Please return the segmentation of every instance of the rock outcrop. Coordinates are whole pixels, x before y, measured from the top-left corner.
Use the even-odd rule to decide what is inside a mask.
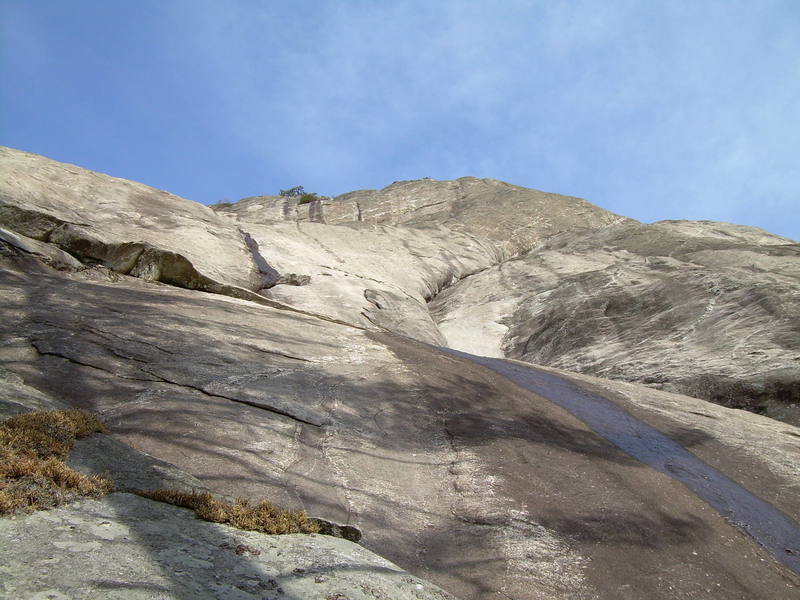
[[[646,226],[591,207],[571,230],[569,212],[588,206],[581,201],[513,188],[513,205],[555,206],[550,226],[525,228],[527,216],[499,217],[482,231],[479,196],[507,185],[485,180],[400,183],[381,192],[359,192],[349,200],[363,213],[355,222],[311,219],[281,208],[279,221],[229,208],[214,212],[158,191],[6,149],[0,174],[0,377],[4,414],[52,405],[93,410],[109,425],[110,437],[87,438],[76,445],[71,465],[88,473],[110,471],[122,492],[48,512],[0,521],[0,562],[7,595],[47,593],[81,597],[274,597],[278,598],[443,597],[442,589],[461,598],[795,598],[800,585],[800,429],[769,418],[642,385],[444,351],[440,345],[529,359],[538,351],[551,365],[589,371],[610,365],[612,358],[578,350],[603,347],[591,331],[570,340],[547,335],[549,319],[582,322],[593,282],[610,283],[597,301],[613,316],[615,297],[634,285],[615,342],[621,364],[640,354],[640,377],[718,364],[743,381],[792,363],[797,245],[747,228],[685,223]],[[361,548],[326,536],[271,538],[196,521],[188,512],[130,495],[126,490],[150,484],[195,487],[228,497],[260,498],[362,531]],[[155,277],[113,259],[124,244],[144,244],[192,265],[179,277]],[[683,332],[687,345],[667,345],[673,328],[696,317],[693,293],[714,281],[722,288],[715,304],[697,305],[705,319]],[[623,411],[602,429],[562,399],[608,402]],[[401,190],[456,190],[439,206],[403,208]],[[745,345],[769,342],[769,357],[746,372]],[[726,503],[713,503],[696,489],[710,473],[725,486],[709,489]],[[745,334],[774,329],[775,336],[729,345],[738,336],[728,318]],[[741,294],[764,292],[748,309],[724,284],[739,281]],[[692,352],[713,332],[720,328],[719,353]],[[738,276],[742,255],[759,259],[752,280]],[[629,448],[631,438],[661,460],[658,469]],[[457,227],[461,187],[475,200]],[[106,555],[120,568],[113,576],[92,568]],[[89,203],[69,184],[95,181]],[[59,234],[67,221],[80,227],[77,244]],[[623,329],[641,327],[638,355]],[[766,506],[779,516],[762,520],[746,507]],[[19,547],[22,531],[38,558],[27,560]],[[69,572],[62,588],[44,563]],[[175,215],[190,237],[169,233]],[[709,247],[716,227],[728,246]],[[680,253],[670,249],[677,235],[688,240]],[[673,360],[647,372],[660,353]],[[655,308],[635,303],[640,296],[658,299]],[[609,337],[615,331],[602,320],[595,327]],[[672,302],[668,282],[683,286]],[[142,194],[132,210],[129,189]],[[516,234],[501,239],[513,220]],[[190,285],[199,275],[214,283]],[[740,324],[735,310],[750,310]]]
[[[55,162],[36,155],[0,147],[0,223],[17,234],[18,239],[33,238],[25,243],[45,242],[67,252],[87,264],[101,264],[119,273],[188,288],[253,298],[246,293],[275,284],[274,275],[259,268],[246,241],[245,234],[218,217],[214,212],[199,204],[147,186]]]
[[[446,290],[431,303],[431,312],[450,347],[492,356],[504,356],[612,379],[640,382],[800,424],[800,243],[752,228],[712,222],[667,221],[649,225],[626,223],[588,234],[555,236],[525,256],[500,264]]]
[[[579,199],[540,192],[486,179],[464,178],[449,182],[429,180],[397,182],[380,191],[364,190],[300,205],[294,198],[263,196],[208,208],[151,188],[61,164],[7,148],[0,154],[1,239],[28,254],[48,251],[48,264],[67,269],[79,268],[77,262],[101,264],[118,273],[307,312],[364,327],[379,327],[428,342],[487,356],[503,356],[605,377],[637,382],[759,412],[797,425],[800,419],[800,244],[756,229],[720,223],[675,221],[647,225],[610,213]]]

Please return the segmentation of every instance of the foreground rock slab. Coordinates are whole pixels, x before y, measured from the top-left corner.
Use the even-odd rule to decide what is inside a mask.
[[[113,437],[179,468],[219,495],[266,497],[283,506],[361,529],[363,546],[461,598],[483,600],[501,592],[520,600],[593,598],[794,598],[798,579],[684,485],[632,458],[555,404],[466,357],[451,356],[430,345],[239,300],[122,277],[101,278],[102,274],[0,271],[1,363],[11,374],[5,378],[35,403],[38,390],[69,404],[95,411],[108,423]],[[770,419],[631,384],[611,384],[601,392],[796,520],[800,513],[800,430]],[[93,461],[91,449],[76,448],[81,468],[129,472],[128,463]],[[99,452],[116,451],[107,444],[96,447]]]
[[[102,500],[89,500],[55,510],[0,521],[0,596],[7,598],[166,600],[212,599],[251,600],[351,599],[446,600],[454,598],[440,589],[413,576],[358,545],[342,539],[318,534],[271,536],[198,520],[187,510],[117,492]]]

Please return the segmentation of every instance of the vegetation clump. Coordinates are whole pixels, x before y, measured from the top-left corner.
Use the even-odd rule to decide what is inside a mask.
[[[320,526],[316,521],[308,517],[304,511],[288,511],[277,507],[266,499],[252,505],[247,499],[241,498],[232,503],[215,498],[209,493],[188,492],[174,489],[159,489],[155,490],[142,490],[135,492],[140,496],[193,510],[199,519],[225,524],[241,529],[261,532],[269,534],[320,533]]]
[[[307,204],[319,199],[318,194],[314,193],[305,193],[301,195],[298,201],[298,205]]]
[[[303,186],[297,186],[284,190],[280,190],[280,197],[298,198],[297,203],[299,205],[310,203],[321,198],[318,193],[310,193],[305,191]]]
[[[76,440],[97,432],[105,431],[104,425],[94,416],[80,410],[56,410],[52,411],[37,411],[14,416],[0,424],[0,516],[20,511],[30,511],[54,507],[81,496],[100,497],[112,491],[113,483],[107,477],[84,475],[68,467],[63,461],[68,455]]]

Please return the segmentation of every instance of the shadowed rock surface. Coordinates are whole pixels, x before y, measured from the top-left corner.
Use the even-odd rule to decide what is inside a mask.
[[[420,226],[392,192],[363,192],[399,224],[313,222],[219,217],[213,227],[248,235],[230,238],[247,249],[247,268],[266,270],[254,251],[278,274],[275,285],[240,297],[115,269],[115,263],[70,254],[80,265],[56,258],[71,247],[9,220],[0,223],[10,233],[0,239],[0,376],[10,413],[56,402],[95,411],[110,427],[110,437],[76,448],[75,464],[89,472],[111,470],[124,486],[140,471],[233,497],[268,497],[277,504],[359,529],[364,547],[463,599],[618,598],[796,598],[800,583],[790,560],[800,553],[800,537],[790,528],[779,557],[747,533],[748,525],[718,511],[675,476],[642,463],[548,397],[570,385],[603,397],[785,515],[794,524],[800,515],[800,428],[771,419],[646,386],[512,363],[526,378],[555,373],[552,387],[534,391],[515,375],[436,348],[444,342],[462,349],[468,342],[501,351],[524,329],[499,317],[518,319],[547,288],[555,296],[572,275],[599,277],[621,255],[648,285],[657,284],[658,262],[630,241],[642,229],[651,248],[651,231],[664,231],[665,244],[692,231],[706,244],[717,224],[639,224],[599,211],[576,231],[544,229],[526,241],[529,253],[500,242],[492,226],[481,236],[477,216],[458,232],[450,228],[457,199],[421,210],[444,221]],[[49,557],[68,569],[73,544],[95,558],[108,543],[111,557],[124,550],[143,567],[139,579],[123,568],[104,589],[126,598],[155,596],[190,597],[186,575],[246,567],[239,592],[271,597],[275,569],[298,582],[310,571],[296,545],[283,559],[273,553],[282,541],[234,531],[223,534],[262,551],[259,565],[207,540],[223,530],[190,519],[187,512],[123,494],[1,523],[0,564],[11,564],[23,529]],[[735,244],[749,243],[770,267],[768,277],[783,294],[769,316],[778,332],[771,356],[786,357],[793,309],[793,242],[745,228],[737,230]],[[139,521],[204,529],[197,546],[178,536],[145,540]],[[16,590],[51,589],[42,567],[2,581]],[[706,357],[688,345],[672,347],[673,360],[725,365],[725,350]],[[383,591],[391,599],[421,583],[389,566],[385,572],[400,592]],[[682,312],[685,293],[643,319],[659,343],[658,310]],[[135,218],[124,232],[104,233],[107,245],[140,242]],[[122,537],[105,540],[92,528],[119,518]],[[235,597],[236,591],[202,578],[207,597]],[[359,575],[344,580],[348,598],[366,594]],[[694,262],[702,272],[726,272],[715,256]],[[4,178],[0,203],[19,196],[13,178]],[[280,583],[287,597],[322,598],[339,592],[299,593]],[[192,261],[177,236],[162,248]],[[191,263],[196,272],[229,286],[235,282]],[[422,181],[412,189],[451,189],[450,182]],[[97,581],[70,571],[72,590]],[[470,293],[483,297],[483,319],[469,306]],[[528,352],[550,350],[544,338],[525,342]],[[527,280],[522,275],[537,255],[545,264]],[[71,167],[34,157],[66,178]],[[503,189],[499,182],[469,179],[470,186]],[[49,527],[66,546],[48,550]],[[584,204],[552,195],[548,200],[569,208]],[[563,355],[578,362],[580,351],[566,347]],[[627,249],[598,252],[613,241]],[[506,285],[487,296],[487,282]],[[572,304],[566,294],[550,307]],[[617,350],[626,357],[623,330]]]
[[[133,276],[305,311],[365,327],[380,327],[428,342],[482,355],[503,356],[610,378],[634,381],[762,413],[797,425],[800,420],[800,244],[750,227],[710,222],[671,221],[647,225],[610,213],[576,198],[540,192],[489,179],[399,181],[381,190],[364,190],[299,205],[294,198],[262,196],[208,208],[161,191],[5,148],[0,159],[0,223],[5,246],[41,256],[58,268],[77,269],[75,258]]]

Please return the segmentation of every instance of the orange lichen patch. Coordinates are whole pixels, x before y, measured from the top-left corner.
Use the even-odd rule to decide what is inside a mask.
[[[141,496],[194,510],[198,518],[213,522],[226,524],[245,530],[257,531],[270,534],[309,533],[318,533],[320,529],[319,524],[307,516],[305,512],[284,510],[265,500],[252,504],[246,499],[238,499],[233,503],[218,499],[207,493],[188,492],[172,489],[159,489],[136,492]]]
[[[59,411],[39,411],[17,415],[0,424],[0,515],[10,514],[19,510],[29,511],[54,507],[80,496],[100,497],[114,488],[110,479],[100,476],[86,476],[68,467],[63,461],[73,447],[75,440],[106,429],[96,417],[79,410],[63,410]]]

